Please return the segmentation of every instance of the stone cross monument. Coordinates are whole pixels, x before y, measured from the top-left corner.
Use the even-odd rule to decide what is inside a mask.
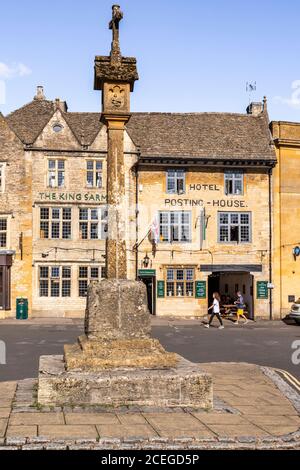
[[[192,364],[176,354],[165,351],[158,340],[151,338],[151,317],[148,309],[146,287],[141,281],[127,280],[126,243],[126,228],[127,218],[125,178],[124,145],[125,126],[130,118],[130,94],[138,77],[135,58],[126,58],[121,56],[119,40],[119,24],[123,16],[119,6],[114,4],[112,20],[109,25],[113,32],[113,38],[110,56],[97,56],[95,60],[95,90],[102,90],[102,119],[107,127],[108,149],[107,162],[108,234],[106,249],[107,279],[89,285],[85,321],[85,334],[73,345],[65,345],[64,356],[45,356],[40,359],[38,402],[44,405],[78,404],[85,405],[114,405],[193,406],[207,408],[212,407],[212,381],[210,376],[202,372],[198,364]]]
[[[95,90],[102,90],[102,120],[107,125],[108,135],[107,180],[108,224],[108,236],[106,250],[106,270],[108,279],[127,279],[127,260],[126,233],[127,213],[125,189],[124,148],[124,138],[125,126],[130,118],[130,93],[134,88],[134,84],[138,77],[135,58],[121,57],[119,37],[119,24],[123,17],[119,5],[113,5],[113,14],[109,27],[113,33],[113,38],[110,56],[96,56],[95,61]]]

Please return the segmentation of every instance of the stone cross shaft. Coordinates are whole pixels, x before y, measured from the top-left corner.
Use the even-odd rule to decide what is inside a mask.
[[[126,122],[126,118],[122,116],[120,117],[107,115],[106,120],[108,127],[108,147],[107,170],[107,191],[108,213],[108,235],[106,249],[106,267],[108,279],[127,279],[126,229],[126,214],[127,210],[125,188],[125,173],[124,150],[124,127]]]
[[[112,10],[112,19],[109,24],[109,29],[111,29],[113,33],[113,39],[112,43],[111,56],[112,60],[113,60],[120,57],[121,55],[120,49],[119,32],[119,24],[120,22],[123,18],[123,14],[121,10],[119,5],[113,5]]]
[[[124,137],[126,130],[125,126],[130,118],[130,94],[133,90],[135,82],[138,78],[136,59],[132,57],[123,57],[120,52],[119,29],[119,24],[124,16],[119,5],[113,5],[112,19],[108,25],[112,32],[112,46],[110,56],[95,56],[95,89],[102,91],[102,109],[101,120],[107,127],[107,193],[108,215],[108,229],[106,247],[106,266],[108,279],[127,279],[131,266],[127,267],[127,250],[130,249],[129,242],[129,209],[128,178],[130,162],[124,156]]]

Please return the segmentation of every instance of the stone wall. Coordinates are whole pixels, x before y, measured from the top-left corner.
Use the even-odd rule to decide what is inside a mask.
[[[31,183],[32,179],[31,168],[31,158],[25,154],[22,143],[11,130],[0,113],[0,162],[5,164],[5,187],[3,192],[0,192],[0,210],[1,216],[8,219],[7,247],[3,247],[1,251],[6,249],[14,251],[13,264],[11,270],[11,310],[1,313],[1,317],[10,317],[15,315],[16,298],[21,297],[28,297],[30,309],[32,305],[31,291],[32,273],[32,223],[31,210],[32,204]]]
[[[274,248],[273,257],[274,279],[274,312],[277,317],[285,317],[290,311],[292,303],[288,296],[294,296],[296,300],[300,297],[299,283],[300,271],[300,262],[299,258],[295,260],[293,254],[293,248],[299,245],[300,239],[299,235],[300,227],[300,191],[299,187],[300,171],[299,161],[300,153],[300,123],[278,122],[274,122],[271,126],[273,136],[276,140],[276,151],[278,160],[278,164],[274,171],[274,185],[273,189],[274,205]]]

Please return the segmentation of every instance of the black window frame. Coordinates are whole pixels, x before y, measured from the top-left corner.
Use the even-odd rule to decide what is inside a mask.
[[[252,212],[238,212],[222,211],[218,211],[218,243],[223,244],[247,244],[252,243]],[[222,229],[223,228],[227,227],[227,240],[222,240]],[[248,227],[248,237],[245,241],[242,231],[244,227]],[[248,219],[248,223],[242,222],[242,217],[247,215]],[[229,222],[222,222],[221,219],[223,216],[227,216]],[[237,233],[237,240],[232,239],[232,234]],[[232,221],[233,218],[237,218],[237,222]]]

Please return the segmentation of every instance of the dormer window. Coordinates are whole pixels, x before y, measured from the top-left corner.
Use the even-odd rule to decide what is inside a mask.
[[[166,185],[167,189],[167,193],[172,194],[184,194],[185,192],[185,170],[177,169],[171,169],[167,171],[167,180]]]

